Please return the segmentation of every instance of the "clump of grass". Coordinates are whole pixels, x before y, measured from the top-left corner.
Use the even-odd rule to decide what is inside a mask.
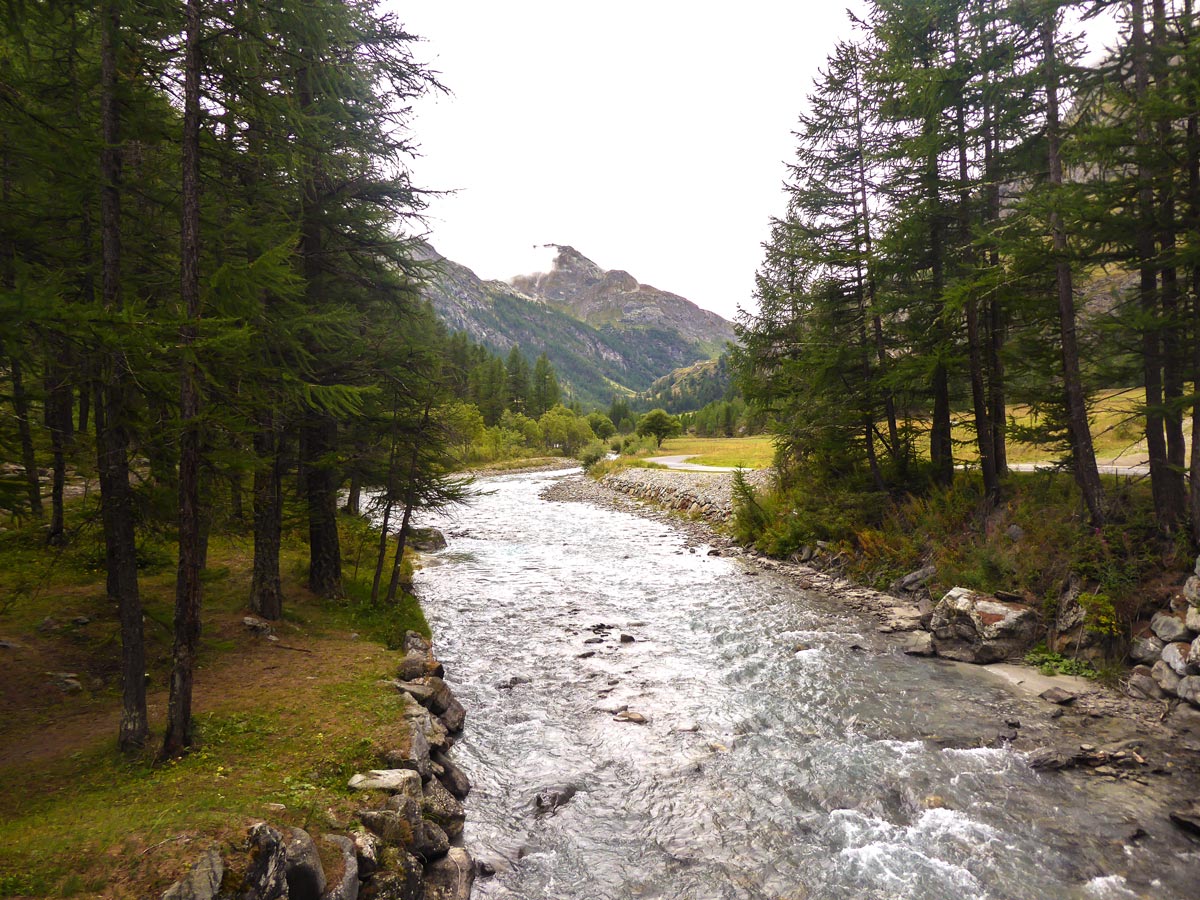
[[[1100,672],[1088,661],[1064,657],[1060,653],[1048,650],[1044,644],[1039,644],[1025,655],[1024,659],[1025,663],[1038,669],[1042,674],[1050,676],[1057,675],[1066,675],[1083,677],[1091,679],[1100,679]]]

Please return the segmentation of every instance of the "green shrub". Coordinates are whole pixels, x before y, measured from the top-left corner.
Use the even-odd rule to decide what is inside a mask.
[[[606,458],[609,451],[606,445],[601,440],[596,440],[587,444],[579,453],[578,457],[584,469],[588,470],[597,463]]]

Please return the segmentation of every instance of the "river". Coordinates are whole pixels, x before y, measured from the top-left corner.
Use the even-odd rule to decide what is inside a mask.
[[[465,509],[430,521],[447,531],[450,545],[417,574],[417,585],[452,685],[469,712],[466,729],[453,753],[476,785],[467,802],[466,846],[498,871],[475,885],[475,898],[577,898],[746,898],[880,898],[1193,898],[1200,855],[1135,838],[1141,809],[1135,793],[1099,778],[1035,773],[996,737],[1014,717],[1047,714],[972,667],[907,657],[883,643],[871,623],[828,598],[736,558],[712,556],[664,523],[580,503],[550,503],[537,497],[556,475],[539,472],[480,481],[487,493]],[[554,810],[538,809],[537,800],[556,793],[567,801]],[[613,714],[624,707],[649,721],[638,725]]]

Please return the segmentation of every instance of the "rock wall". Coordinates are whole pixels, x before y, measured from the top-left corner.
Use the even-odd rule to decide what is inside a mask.
[[[411,630],[405,637],[405,653],[391,686],[405,696],[409,746],[390,749],[381,754],[382,768],[354,775],[347,786],[369,799],[358,815],[361,824],[347,834],[326,833],[316,837],[299,828],[277,828],[263,821],[249,828],[242,851],[223,858],[219,850],[209,849],[185,876],[162,895],[162,900],[363,900],[468,900],[475,879],[476,865],[460,841],[466,816],[462,803],[472,787],[468,778],[446,755],[464,724],[465,710],[442,679],[444,671],[425,639]],[[323,863],[318,843],[326,848],[325,858],[338,860],[335,864]]]
[[[642,468],[627,468],[605,475],[601,480],[602,485],[627,495],[715,523],[726,522],[733,513],[732,478],[728,472],[699,472]],[[746,472],[747,481],[757,489],[769,485],[772,475],[767,470],[752,470]]]

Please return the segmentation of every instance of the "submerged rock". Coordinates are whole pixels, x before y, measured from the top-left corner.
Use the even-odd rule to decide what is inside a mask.
[[[539,790],[534,799],[534,806],[538,811],[543,813],[552,812],[570,801],[577,794],[578,786],[571,784],[562,784],[547,787]]]

